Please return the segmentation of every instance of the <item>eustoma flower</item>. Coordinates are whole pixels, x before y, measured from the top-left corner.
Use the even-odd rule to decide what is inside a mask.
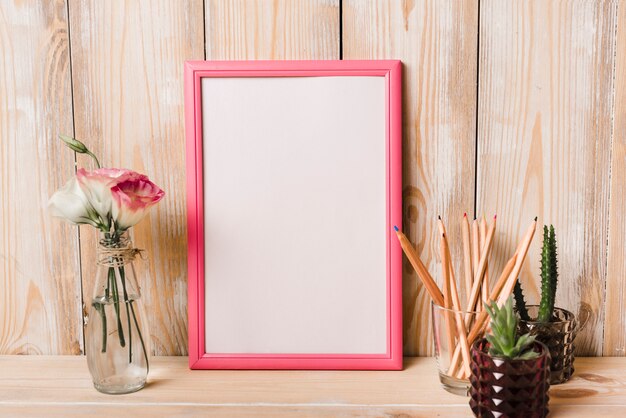
[[[88,171],[82,168],[77,171],[76,177],[81,188],[91,205],[96,211],[100,217],[104,225],[108,228],[112,209],[112,196],[111,189],[119,183],[128,180],[149,180],[146,176],[127,169],[107,168],[100,168],[92,171]]]
[[[72,178],[50,198],[48,205],[49,210],[53,216],[64,218],[74,224],[89,224],[95,227],[99,227],[98,215],[95,210],[90,204],[85,194],[79,186],[76,178]]]
[[[147,210],[163,198],[164,192],[157,186],[144,176],[143,178],[135,177],[130,177],[116,184],[111,190],[113,200],[112,211],[113,218],[118,229],[123,230],[130,228],[141,220],[147,212]]]

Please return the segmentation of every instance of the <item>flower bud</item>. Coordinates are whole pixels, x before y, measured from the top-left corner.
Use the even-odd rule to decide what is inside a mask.
[[[71,137],[64,135],[59,135],[60,138],[68,147],[76,152],[81,153],[87,153],[88,151],[87,147],[81,142]]]

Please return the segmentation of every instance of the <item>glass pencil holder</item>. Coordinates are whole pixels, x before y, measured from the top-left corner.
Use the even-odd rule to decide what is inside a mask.
[[[435,303],[431,302],[432,333],[439,379],[443,388],[450,393],[463,396],[469,396],[470,384],[469,380],[470,372],[470,364],[469,349],[474,341],[467,341],[467,352],[463,355],[462,337],[458,331],[465,330],[465,338],[481,312],[471,311],[460,311],[452,309],[447,309]],[[478,338],[483,338],[481,333]],[[461,327],[459,321],[463,321]]]

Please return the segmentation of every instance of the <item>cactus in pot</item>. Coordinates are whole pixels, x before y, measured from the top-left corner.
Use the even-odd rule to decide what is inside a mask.
[[[575,315],[567,310],[555,307],[555,303],[558,280],[558,265],[556,236],[554,226],[544,226],[541,256],[541,299],[539,305],[527,305],[525,301],[522,288],[518,281],[514,290],[516,305],[516,310],[520,318],[519,333],[529,333],[548,347],[552,358],[551,371],[551,384],[563,383],[571,377],[574,371],[573,362],[574,362],[573,343],[577,330],[577,323]]]
[[[513,298],[509,299],[500,309],[495,302],[484,306],[491,318],[491,332],[486,338],[475,342],[471,349],[470,406],[476,417],[508,416],[531,417],[542,417],[547,415],[548,411],[549,368],[550,360],[548,349],[529,334],[518,335],[518,319],[513,310]]]

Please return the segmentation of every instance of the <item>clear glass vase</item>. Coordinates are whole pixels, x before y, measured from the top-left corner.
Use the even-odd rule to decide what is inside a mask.
[[[88,366],[96,389],[101,392],[111,394],[130,393],[141,389],[145,385],[149,368],[150,345],[148,327],[134,268],[133,262],[139,251],[133,247],[127,230],[121,234],[109,233],[100,235],[97,248],[97,268],[94,293],[91,303],[86,330],[86,354]]]
[[[537,341],[544,343],[549,349],[551,357],[551,366],[550,364],[551,376],[550,383],[554,385],[566,382],[570,379],[574,372],[574,341],[577,334],[580,329],[578,323],[576,316],[572,312],[556,307],[553,310],[553,315],[550,322],[540,322],[536,320],[539,312],[539,305],[528,305],[527,309],[530,321],[520,319],[518,327],[519,334],[529,333],[535,336]]]

